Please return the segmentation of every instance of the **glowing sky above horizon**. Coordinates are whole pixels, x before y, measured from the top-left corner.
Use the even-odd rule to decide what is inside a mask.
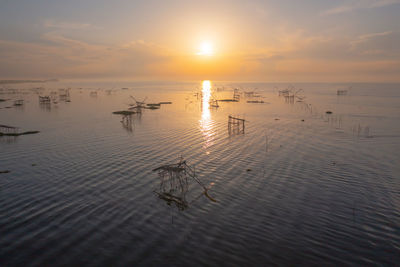
[[[93,79],[190,80],[194,79],[276,81],[331,82],[400,82],[400,4],[400,0],[308,0],[298,1],[280,0],[218,1],[214,0],[194,1],[173,0],[169,1],[87,0],[62,1],[58,0],[17,1],[3,0],[0,9],[0,79],[36,78]]]

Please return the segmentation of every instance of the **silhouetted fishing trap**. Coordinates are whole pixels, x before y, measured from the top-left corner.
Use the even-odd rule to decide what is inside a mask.
[[[174,204],[181,210],[188,208],[189,204],[196,200],[203,194],[212,201],[216,202],[216,200],[209,196],[208,193],[209,188],[206,187],[199,179],[196,174],[195,169],[188,165],[185,160],[181,157],[178,163],[174,164],[170,164],[161,166],[157,168],[153,169],[153,171],[157,171],[160,179],[159,189],[153,191],[162,199],[167,202],[168,205]],[[201,186],[203,190],[200,195],[194,198],[189,198],[187,195],[189,190],[189,186],[193,180],[194,181]]]
[[[235,117],[230,115],[228,117],[228,130],[229,134],[244,134],[245,132],[245,124],[246,120],[238,117],[238,116]]]

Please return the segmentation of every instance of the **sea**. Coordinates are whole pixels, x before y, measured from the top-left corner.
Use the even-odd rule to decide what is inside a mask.
[[[5,125],[16,127],[15,132],[40,131],[35,134],[15,136],[0,136],[0,266],[337,266],[400,266],[400,84],[372,83],[266,83],[198,80],[189,82],[64,81],[0,85],[0,123],[0,132],[6,131]],[[50,103],[40,103],[39,96],[49,96]],[[128,111],[133,114],[112,114],[116,111]],[[23,100],[23,104],[15,106],[15,100]]]

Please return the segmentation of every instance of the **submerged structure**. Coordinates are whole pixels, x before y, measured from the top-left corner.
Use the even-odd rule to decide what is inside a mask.
[[[11,126],[5,125],[0,125],[0,133],[7,134],[18,134],[19,130],[19,129],[20,128]]]
[[[50,96],[38,96],[39,98],[39,103],[51,103],[51,99]]]
[[[17,99],[19,100],[14,100],[14,106],[22,106],[24,104],[24,100],[22,99]]]
[[[39,131],[30,131],[20,132],[19,129],[20,129],[19,127],[15,127],[6,125],[0,125],[0,137],[5,136],[12,136],[16,137],[16,136],[34,134],[39,133]]]
[[[239,102],[240,100],[240,96],[239,89],[235,88],[233,91],[233,98],[227,99],[218,99],[218,101],[223,102]]]
[[[208,195],[208,190],[205,186],[198,178],[195,171],[192,167],[188,165],[186,161],[181,157],[178,163],[173,164],[163,165],[157,168],[153,169],[154,172],[158,172],[158,174],[160,181],[159,188],[154,191],[158,196],[161,199],[167,202],[168,205],[175,204],[178,209],[183,210],[189,207],[189,204],[197,198],[190,201],[187,199],[187,195],[191,181],[195,181],[199,185],[201,186],[204,191],[202,192],[206,197],[212,201],[216,202],[217,201]]]
[[[350,86],[346,89],[339,89],[337,90],[337,94],[338,96],[347,95],[348,93],[352,88],[352,86]]]
[[[285,100],[286,103],[291,103],[292,105],[295,101],[296,98],[297,100],[297,102],[301,102],[306,98],[304,97],[306,96],[299,94],[303,92],[303,89],[298,89],[295,87],[291,85],[287,88],[283,90],[279,90],[278,93],[279,96],[283,96]]]
[[[228,130],[229,134],[244,134],[245,132],[245,124],[246,120],[237,116],[236,117],[229,115],[228,118]]]
[[[212,99],[210,99],[209,103],[210,107],[217,108],[219,107],[218,100]]]
[[[59,98],[60,101],[70,102],[71,101],[70,98],[70,91],[69,89],[65,90],[66,89],[60,89],[62,90],[58,90],[60,91]]]

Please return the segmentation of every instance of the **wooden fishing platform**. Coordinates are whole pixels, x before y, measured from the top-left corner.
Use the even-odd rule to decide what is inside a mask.
[[[245,133],[245,124],[246,120],[238,117],[236,117],[229,115],[228,118],[228,127],[229,133]]]
[[[51,99],[50,96],[38,96],[39,98],[39,103],[51,103]]]

